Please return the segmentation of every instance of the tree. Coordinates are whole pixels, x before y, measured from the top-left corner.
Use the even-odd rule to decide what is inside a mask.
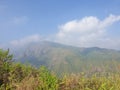
[[[10,67],[12,63],[12,61],[13,55],[10,55],[9,52],[9,48],[8,50],[4,50],[0,49],[0,86],[3,85],[5,85],[6,87],[6,85],[9,81],[9,77]]]

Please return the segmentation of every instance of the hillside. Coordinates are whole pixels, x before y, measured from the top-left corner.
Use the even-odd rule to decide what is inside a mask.
[[[60,44],[52,42],[44,41],[42,41],[38,43],[32,43],[25,46],[19,49],[16,49],[16,51],[14,51],[14,53],[16,61],[19,61],[23,63],[29,63],[37,67],[41,66],[42,65],[46,66],[51,70],[57,73],[77,73],[83,70],[85,71],[89,69],[93,70],[94,71],[99,68],[99,71],[101,71],[101,68],[98,67],[107,68],[106,63],[112,67],[114,67],[111,64],[115,63],[120,61],[120,52],[115,50],[111,50],[102,48],[95,47],[89,48],[82,48],[70,46]],[[92,69],[93,66],[95,70]]]

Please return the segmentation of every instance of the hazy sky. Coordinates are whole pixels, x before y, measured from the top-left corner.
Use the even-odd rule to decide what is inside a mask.
[[[83,47],[100,47],[116,49],[120,49],[120,0],[0,0],[0,47],[2,47],[7,44],[18,46],[24,45],[30,42],[38,42],[41,40],[48,40],[57,42],[65,44]]]

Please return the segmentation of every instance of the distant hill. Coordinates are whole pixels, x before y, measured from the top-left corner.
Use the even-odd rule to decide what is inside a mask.
[[[19,61],[23,63],[29,63],[37,67],[43,65],[47,66],[50,70],[52,70],[57,73],[67,73],[65,72],[71,73],[75,73],[80,72],[80,71],[89,69],[90,67],[94,67],[103,66],[107,67],[106,64],[107,63],[111,64],[112,63],[115,61],[116,62],[120,62],[120,51],[113,50],[101,48],[96,47],[88,48],[82,48],[70,46],[64,45],[57,43],[46,41],[42,41],[38,43],[32,43],[18,49],[14,50],[14,54],[17,62],[18,61]]]

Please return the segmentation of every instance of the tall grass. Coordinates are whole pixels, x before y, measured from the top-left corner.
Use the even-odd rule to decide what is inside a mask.
[[[1,85],[0,90],[120,90],[120,73],[118,72],[107,72],[101,73],[95,72],[97,73],[92,73],[92,75],[86,75],[89,73],[80,72],[82,73],[76,74],[71,74],[65,75],[61,78],[59,78],[52,72],[51,72],[46,68],[42,66],[42,67],[38,69],[28,66],[30,67],[25,66],[21,64],[13,66],[15,68],[13,69],[12,69],[10,73],[11,73],[9,78],[9,82],[6,87],[5,89],[4,86],[4,85],[5,84]],[[18,71],[18,65],[20,69],[21,66],[22,68],[22,69]],[[23,75],[18,75],[21,74]],[[17,71],[16,69],[17,67]],[[14,74],[13,72],[14,70]]]

